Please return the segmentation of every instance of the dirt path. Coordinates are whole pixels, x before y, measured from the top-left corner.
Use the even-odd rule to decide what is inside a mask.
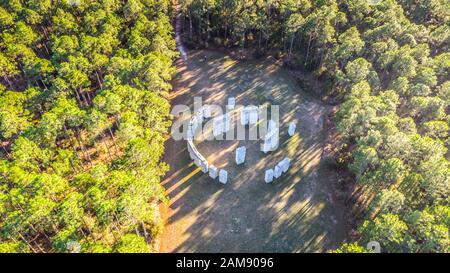
[[[204,102],[225,105],[228,96],[235,96],[238,104],[280,104],[281,128],[280,149],[266,156],[258,149],[259,141],[213,141],[198,143],[198,149],[215,165],[229,170],[230,180],[226,186],[213,181],[192,164],[186,149],[186,142],[169,139],[166,143],[165,161],[172,167],[163,182],[170,200],[169,205],[161,208],[166,224],[161,240],[160,252],[304,252],[319,251],[338,246],[345,236],[344,206],[334,198],[331,184],[335,176],[322,159],[324,136],[323,124],[326,110],[325,106],[307,95],[288,74],[270,59],[255,61],[235,61],[219,51],[187,51],[187,62],[177,62],[177,75],[174,81],[171,101],[172,105],[185,104],[192,108],[193,96],[201,96]],[[290,171],[272,184],[265,184],[263,179],[264,169],[271,167],[287,154],[292,158]],[[243,167],[234,164],[234,150],[238,145],[247,147],[247,160]],[[290,139],[287,135],[287,124],[290,120],[298,123],[297,134]]]

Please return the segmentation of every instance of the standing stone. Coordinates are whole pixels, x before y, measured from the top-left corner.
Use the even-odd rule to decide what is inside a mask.
[[[227,182],[228,174],[226,170],[221,169],[219,172],[219,182],[223,184],[226,184]]]
[[[277,149],[279,142],[279,132],[278,128],[277,128],[272,131],[272,135],[270,141],[270,143],[271,151],[275,151]]]
[[[207,173],[208,171],[208,162],[205,160],[201,162],[201,170],[203,173]]]
[[[223,134],[224,126],[224,121],[223,116],[219,116],[219,117],[214,118],[213,129],[213,135],[216,137],[222,134]]]
[[[245,162],[246,152],[246,148],[245,146],[241,146],[236,149],[236,153],[235,158],[236,164],[241,164]]]
[[[231,117],[230,113],[226,113],[224,116],[224,132],[228,132],[231,128]]]
[[[279,164],[275,165],[278,166],[278,167],[280,171],[280,175],[284,174],[283,173],[284,160],[283,162],[283,160],[277,163]]]
[[[190,126],[189,124],[187,129],[186,136],[186,140],[192,140],[194,136],[194,132],[193,132],[191,124]]]
[[[283,173],[286,173],[289,168],[290,164],[290,159],[287,157],[283,159],[282,162],[283,162],[282,165],[282,169]]]
[[[282,169],[277,165],[276,167],[275,165],[274,172],[274,176],[275,178],[279,178],[280,177],[282,173]]]
[[[197,112],[195,116],[200,124],[203,123],[204,117],[204,111],[203,107],[198,111]]]
[[[276,129],[274,128],[277,128],[276,122],[272,120],[269,120],[268,123],[268,132],[270,132],[274,130]]]
[[[265,153],[276,150],[277,146],[278,148],[279,136],[279,132],[277,128],[274,128],[274,129],[268,132],[264,138],[264,143],[262,147],[262,151]]]
[[[273,181],[274,173],[273,169],[269,169],[265,171],[265,182],[267,183],[271,183]]]
[[[211,107],[210,109],[209,105],[204,105],[203,108],[203,114],[204,118],[210,118],[211,116]]]
[[[294,122],[290,122],[289,125],[288,130],[288,134],[291,136],[293,136],[295,132],[296,128],[296,124]]]
[[[252,124],[256,124],[258,120],[258,108],[255,106],[249,106],[248,105],[247,110],[249,117],[249,123]]]
[[[195,131],[196,132],[199,125],[199,120],[197,116],[195,116],[191,119],[190,124],[190,125],[192,129],[193,134],[195,135]]]
[[[212,164],[209,168],[209,176],[213,179],[217,178],[218,174],[218,168],[213,165]]]
[[[264,143],[261,147],[261,150],[265,153],[276,150],[278,146],[279,142],[279,130],[276,124],[273,120],[269,120],[268,125],[268,130],[265,136],[264,137]]]
[[[270,151],[270,147],[269,143],[270,144],[269,142],[265,140],[261,145],[261,151],[265,152],[263,153],[268,153]]]
[[[228,102],[227,106],[229,109],[233,109],[235,108],[235,104],[236,100],[234,97],[230,97],[228,98]]]
[[[247,125],[249,122],[249,114],[246,107],[243,107],[241,110],[241,124],[243,125]]]

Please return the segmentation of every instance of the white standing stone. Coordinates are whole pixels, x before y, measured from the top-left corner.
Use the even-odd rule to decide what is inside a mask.
[[[234,97],[230,97],[228,98],[228,102],[227,106],[229,109],[233,109],[235,108],[235,104],[236,100]]]
[[[283,173],[286,173],[288,170],[290,166],[290,159],[287,157],[283,159],[282,162],[282,169]]]
[[[280,177],[282,173],[282,169],[277,165],[276,167],[275,165],[274,172],[274,176],[275,178],[279,178]]]
[[[274,177],[274,173],[273,169],[269,169],[265,171],[265,181],[266,183],[270,183],[272,182]]]
[[[249,106],[248,105],[247,110],[249,117],[249,123],[252,124],[256,124],[258,120],[258,107],[254,106]]]
[[[204,118],[210,118],[211,116],[211,107],[210,109],[209,105],[204,105],[203,108],[203,114]]]
[[[283,173],[283,169],[284,161],[283,160],[277,163],[279,164],[275,165],[278,166],[278,167],[280,171],[282,175]]]
[[[223,116],[219,116],[219,117],[214,118],[213,129],[213,135],[217,137],[218,136],[222,134],[223,134],[224,130],[224,120]]]
[[[197,128],[197,124],[194,122],[193,122],[189,125],[193,135],[195,135],[196,130]]]
[[[213,179],[217,178],[218,174],[218,168],[213,165],[212,164],[209,168],[209,176]]]
[[[202,161],[201,164],[201,170],[203,173],[207,173],[208,171],[208,165],[209,165],[207,161]]]
[[[256,124],[258,121],[258,116],[257,112],[251,112],[249,116],[249,124]]]
[[[277,128],[274,128],[274,129],[268,132],[264,138],[264,143],[262,149],[263,152],[266,153],[269,151],[274,151],[277,149],[279,140],[279,132]]]
[[[219,182],[223,183],[221,184],[225,184],[227,183],[228,175],[227,171],[222,169],[219,172]]]
[[[204,111],[203,107],[198,111],[197,112],[195,116],[200,124],[203,123],[204,117]]]
[[[277,125],[275,121],[271,120],[269,120],[268,123],[268,132],[270,132],[276,129],[277,127]]]
[[[226,113],[224,116],[224,132],[228,132],[231,128],[231,117],[230,113]]]
[[[278,148],[279,140],[279,131],[280,130],[276,129],[272,131],[272,134],[270,144],[271,150],[274,151]]]
[[[289,125],[288,130],[288,134],[291,136],[293,136],[295,133],[296,128],[296,124],[294,122],[290,122]]]
[[[192,140],[194,136],[194,132],[193,132],[191,124],[190,126],[189,124],[187,129],[186,136],[186,140]]]
[[[246,148],[245,146],[241,146],[236,149],[236,153],[235,158],[236,164],[241,164],[245,162],[246,152]]]
[[[195,134],[196,131],[199,125],[199,120],[197,116],[194,116],[191,120],[190,125],[192,129],[193,134]]]
[[[241,124],[243,125],[247,125],[249,122],[249,114],[246,107],[243,107],[241,110]]]
[[[261,151],[265,152],[263,153],[268,153],[270,150],[270,143],[266,141],[264,141],[261,145]]]

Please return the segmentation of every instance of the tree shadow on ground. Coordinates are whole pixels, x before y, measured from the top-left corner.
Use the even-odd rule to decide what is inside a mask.
[[[214,181],[192,164],[186,149],[186,142],[169,139],[166,143],[165,161],[172,166],[163,183],[170,200],[166,217],[166,227],[161,240],[161,252],[315,252],[338,246],[345,237],[344,205],[333,198],[331,180],[335,178],[321,158],[324,144],[323,119],[326,111],[325,106],[299,89],[294,80],[270,59],[259,61],[236,62],[219,51],[190,51],[187,64],[178,64],[178,74],[174,82],[174,92],[172,96],[172,106],[180,103],[192,106],[194,96],[201,96],[205,103],[225,105],[228,97],[235,96],[238,104],[280,104],[280,148],[266,155],[259,151],[259,143],[255,141],[206,141],[196,145],[200,152],[216,165],[228,170],[230,179],[226,186]],[[291,158],[291,166],[288,172],[269,185],[264,182],[264,170],[273,166],[287,155]],[[246,163],[242,166],[234,164],[234,148],[238,145],[247,147]],[[297,133],[292,137],[287,136],[287,124],[291,121],[297,122]],[[224,152],[231,147],[233,152]]]

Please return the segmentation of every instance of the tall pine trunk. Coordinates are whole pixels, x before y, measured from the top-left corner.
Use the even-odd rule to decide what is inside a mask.
[[[304,65],[306,68],[306,65],[308,61],[309,54],[311,42],[312,37],[312,33],[310,33],[308,42],[308,46]]]
[[[193,31],[192,28],[193,30],[192,18],[190,8],[188,12],[189,13],[188,18],[189,16],[189,39],[192,40]]]

